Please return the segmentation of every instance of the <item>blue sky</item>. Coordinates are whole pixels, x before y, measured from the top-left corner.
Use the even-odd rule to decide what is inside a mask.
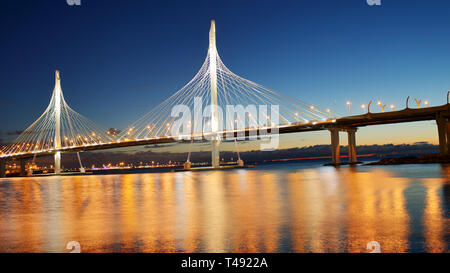
[[[1,139],[7,139],[6,133],[24,129],[44,111],[48,103],[54,83],[54,69],[61,69],[62,87],[67,101],[72,108],[104,127],[124,128],[149,111],[166,97],[175,92],[193,77],[203,62],[207,51],[210,19],[216,19],[217,48],[224,63],[235,73],[282,93],[333,111],[342,115],[348,114],[345,102],[351,99],[354,113],[361,113],[360,105],[374,99],[402,108],[407,95],[429,101],[432,105],[443,104],[450,85],[450,1],[382,1],[382,6],[368,6],[365,0],[331,1],[322,0],[294,1],[207,1],[81,0],[81,6],[68,6],[65,0],[44,1],[16,0],[4,2],[0,11],[0,121]],[[377,134],[397,131],[399,141],[431,140],[436,132],[429,130],[417,139],[410,137],[424,131],[422,126],[411,126],[407,137],[403,129],[383,127]],[[432,129],[432,121],[424,125]]]

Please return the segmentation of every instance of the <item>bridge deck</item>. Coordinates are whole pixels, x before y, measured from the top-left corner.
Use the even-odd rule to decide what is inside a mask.
[[[438,116],[449,116],[450,104],[446,105],[416,109],[407,108],[403,110],[397,111],[378,113],[369,113],[361,115],[343,117],[332,121],[292,124],[278,127],[279,134],[294,133],[312,131],[326,130],[330,128],[353,128],[374,125],[390,124],[406,122],[411,122],[429,120],[434,120]],[[102,150],[126,147],[148,145],[174,143],[182,141],[173,137],[160,137],[147,139],[119,141],[101,144],[72,147],[67,147],[60,150],[63,153],[70,153],[82,151],[87,151]],[[11,155],[6,155],[0,156],[0,159],[24,159],[31,158],[35,156],[37,157],[53,155],[58,150],[50,150],[36,153],[27,153]],[[268,134],[257,129],[246,129],[244,130],[230,132],[236,136],[240,133],[246,136],[253,135],[263,135]],[[223,137],[229,132],[224,132]]]

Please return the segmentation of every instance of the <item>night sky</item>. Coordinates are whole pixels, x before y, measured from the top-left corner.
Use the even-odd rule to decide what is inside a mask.
[[[210,19],[216,19],[217,47],[222,60],[234,73],[282,93],[333,111],[341,115],[347,115],[346,100],[353,101],[352,113],[362,113],[361,104],[379,100],[403,109],[407,95],[429,101],[431,105],[445,104],[446,91],[450,89],[450,1],[382,0],[382,6],[368,6],[365,0],[329,1],[322,0],[294,1],[207,1],[81,0],[81,6],[69,6],[65,0],[2,1],[0,9],[0,121],[1,140],[7,141],[14,136],[14,132],[27,128],[47,107],[54,84],[54,69],[61,70],[62,88],[67,102],[73,109],[106,128],[112,127],[123,129],[146,113],[189,81],[201,66],[207,53]],[[382,142],[436,141],[435,123],[426,122],[419,125],[372,128],[366,130],[359,143],[375,143],[375,137]],[[312,143],[304,135],[302,145]],[[392,138],[380,138],[388,132],[392,134]],[[329,137],[324,131],[322,135],[324,142]]]

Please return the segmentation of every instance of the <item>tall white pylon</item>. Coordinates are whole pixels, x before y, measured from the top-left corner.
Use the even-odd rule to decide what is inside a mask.
[[[220,140],[218,135],[216,135],[218,131],[218,122],[219,124],[218,115],[217,90],[217,56],[216,41],[215,20],[211,20],[211,26],[209,36],[209,48],[210,70],[210,76],[211,108],[211,130],[213,134],[212,137],[212,168],[218,168],[220,164],[219,150]]]
[[[219,144],[224,141],[221,134],[260,126],[264,129],[296,124],[330,121],[337,117],[328,110],[323,110],[316,106],[291,97],[284,96],[277,92],[239,76],[228,69],[222,61],[216,47],[215,21],[211,21],[209,37],[209,46],[207,50],[207,55],[200,69],[189,82],[162,102],[141,118],[136,121],[120,134],[118,140],[137,140],[164,137],[180,138],[193,141],[212,137],[212,167],[220,167],[219,154]],[[194,114],[186,125],[180,126],[180,116],[174,115],[180,105],[185,106]],[[243,106],[246,113],[239,114],[226,112],[228,106]],[[260,109],[267,105],[266,110],[251,114],[252,106]],[[191,167],[189,157],[186,166],[187,170]],[[220,110],[212,106],[218,106]],[[272,106],[276,106],[273,111]]]
[[[26,129],[9,145],[0,150],[0,156],[8,156],[20,155],[34,152],[35,156],[41,153],[48,154],[54,154],[55,163],[54,168],[57,174],[61,172],[61,151],[67,148],[84,147],[90,145],[94,145],[106,143],[113,141],[105,129],[98,126],[69,107],[65,100],[61,87],[61,80],[59,71],[55,71],[55,83],[50,102],[43,114],[32,124]]]
[[[60,148],[61,150],[61,101],[62,91],[61,87],[59,71],[57,69],[55,72],[55,85],[53,93],[54,98],[55,102],[55,134],[54,147],[56,151],[54,158],[55,160],[55,164],[54,168],[55,174],[60,174],[61,172],[61,154],[59,150]]]

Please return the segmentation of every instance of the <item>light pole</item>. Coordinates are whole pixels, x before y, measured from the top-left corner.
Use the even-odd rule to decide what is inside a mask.
[[[384,111],[384,110],[386,106],[387,105],[383,105],[381,101],[377,101],[379,102],[377,103],[380,107],[382,111],[383,113]]]
[[[364,114],[366,106],[367,105],[363,104],[361,105],[361,107]]]
[[[347,101],[346,104],[348,107],[349,113],[351,113],[351,102],[349,101]]]
[[[429,107],[429,103],[430,102],[426,101],[423,103],[427,106],[425,107]]]
[[[421,100],[417,100],[417,98],[414,98],[414,99],[416,102],[418,108],[420,108],[420,106]]]
[[[390,105],[390,107],[393,111],[397,111],[395,109],[395,106],[394,105]]]

